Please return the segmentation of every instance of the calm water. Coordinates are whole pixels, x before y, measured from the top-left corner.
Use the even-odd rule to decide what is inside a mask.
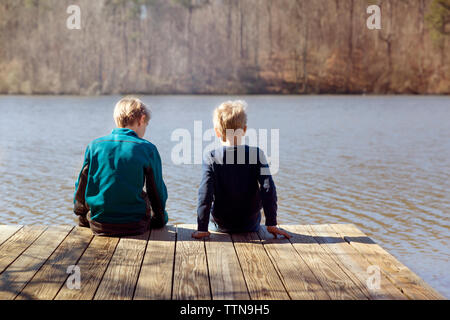
[[[253,96],[244,98],[249,102],[249,128],[280,129],[280,170],[274,177],[279,193],[279,222],[287,224],[354,223],[447,297],[450,297],[450,155],[450,97],[337,97],[331,96],[305,97]],[[93,139],[109,133],[113,127],[112,110],[118,97],[81,98],[77,97],[0,97],[0,223],[21,224],[73,224],[72,201],[75,180],[78,174],[86,145]],[[172,223],[196,223],[196,188],[200,181],[201,167],[197,165],[174,165],[171,160],[171,151],[176,143],[171,141],[171,133],[178,128],[184,128],[193,133],[194,121],[203,120],[203,131],[211,127],[212,108],[230,97],[158,96],[142,98],[153,108],[153,117],[146,137],[157,145],[162,156],[164,174],[169,193],[168,210]]]

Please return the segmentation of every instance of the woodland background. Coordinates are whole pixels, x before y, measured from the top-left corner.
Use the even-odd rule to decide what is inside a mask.
[[[135,93],[158,94],[234,94],[257,93],[290,94],[351,93],[449,94],[450,90],[450,0],[203,0],[0,0],[0,94],[74,94],[89,95]],[[382,10],[382,30],[367,30],[367,7],[371,4],[380,5]],[[66,29],[67,7],[72,4],[80,5],[82,30]]]

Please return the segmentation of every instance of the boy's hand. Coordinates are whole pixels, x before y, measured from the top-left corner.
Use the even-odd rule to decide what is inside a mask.
[[[276,226],[267,226],[267,231],[273,235],[275,239],[276,237],[277,239],[277,235],[279,235],[283,236],[288,239],[292,238],[291,237],[286,231],[280,229]]]
[[[192,237],[196,239],[201,239],[206,238],[210,236],[210,232],[207,232],[197,231],[193,233],[192,232]]]

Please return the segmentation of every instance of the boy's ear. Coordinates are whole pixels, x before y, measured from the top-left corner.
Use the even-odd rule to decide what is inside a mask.
[[[140,120],[139,121],[139,126],[141,126],[145,125],[146,121],[146,116],[144,115],[142,115]]]
[[[220,139],[221,138],[221,134],[219,130],[217,129],[219,128],[214,127],[215,132],[217,137]]]

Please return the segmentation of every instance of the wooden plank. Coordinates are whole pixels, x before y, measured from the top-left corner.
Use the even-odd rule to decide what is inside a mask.
[[[445,298],[404,265],[378,245],[354,225],[337,225],[333,224],[329,225],[352,246],[366,258],[370,264],[378,266],[391,282],[405,294],[409,299],[445,299]]]
[[[135,300],[171,300],[173,270],[175,255],[176,233],[176,227],[172,226],[167,226],[160,229],[155,229],[151,231],[150,238],[146,250],[134,296]]]
[[[261,226],[258,234],[267,252],[279,274],[282,281],[291,299],[296,300],[317,300],[315,299],[325,300],[330,298],[308,266],[294,248],[289,240],[283,237],[275,239],[272,234],[267,231],[266,227]]]
[[[49,228],[29,247],[0,275],[0,299],[5,300],[14,299],[21,291],[64,239],[66,237],[73,227],[69,226],[55,226]]]
[[[366,295],[364,295],[330,255],[324,249],[314,238],[306,226],[292,226],[284,225],[283,228],[291,233],[292,237],[290,240],[295,249],[309,267],[331,299],[337,300],[367,299]]]
[[[277,272],[265,250],[257,234],[253,232],[249,233],[233,234],[232,237],[234,244],[247,285],[251,299],[256,300],[266,299],[267,300],[288,300],[289,296]]]
[[[190,236],[196,229],[196,225],[177,225],[177,235],[175,261],[173,289],[173,294],[172,298],[176,300],[202,300],[211,299],[208,271],[204,241],[194,239]]]
[[[405,299],[446,299],[419,277],[353,225],[282,226],[294,235],[291,240],[273,238],[264,227],[257,233],[231,235],[214,232],[207,242],[192,239],[191,234],[196,228],[192,225],[181,225],[152,231],[150,241],[129,237],[123,238],[93,237],[89,229],[65,226],[56,227],[18,226],[0,226],[0,299],[102,299],[211,299],[328,299]],[[81,289],[70,290],[65,284],[67,277],[67,265],[78,265],[81,270]],[[369,266],[379,266],[381,273],[380,290],[367,286]]]
[[[228,234],[216,232],[212,232],[210,239],[205,241],[211,290],[213,299],[218,300],[249,300],[250,298],[243,273],[230,235]]]
[[[0,274],[35,241],[44,231],[47,228],[43,226],[25,226],[19,230],[7,240],[0,246]]]
[[[71,289],[66,285],[63,286],[55,298],[55,300],[91,300],[94,296],[119,241],[119,238],[113,237],[103,237],[95,236],[77,264],[80,269],[81,277],[81,285],[80,289]]]
[[[334,230],[330,225],[315,225],[309,227],[315,238],[330,254],[352,279],[357,286],[371,299],[381,300],[404,300],[408,298],[388,280],[385,275],[380,273],[379,284],[375,286],[371,279],[372,273],[370,270],[371,264],[356,250],[339,235]]]
[[[0,245],[2,244],[9,238],[24,226],[20,225],[0,225]]]
[[[79,259],[89,244],[93,237],[91,230],[87,228],[83,228],[76,226],[67,237],[55,251],[33,278],[16,298],[22,300],[28,299],[39,300],[52,300],[65,283],[68,276],[68,267],[72,265],[76,265]]]
[[[122,237],[119,242],[112,258],[94,298],[96,300],[130,300],[132,299],[142,263],[150,232],[148,231],[143,234],[135,236]]]

